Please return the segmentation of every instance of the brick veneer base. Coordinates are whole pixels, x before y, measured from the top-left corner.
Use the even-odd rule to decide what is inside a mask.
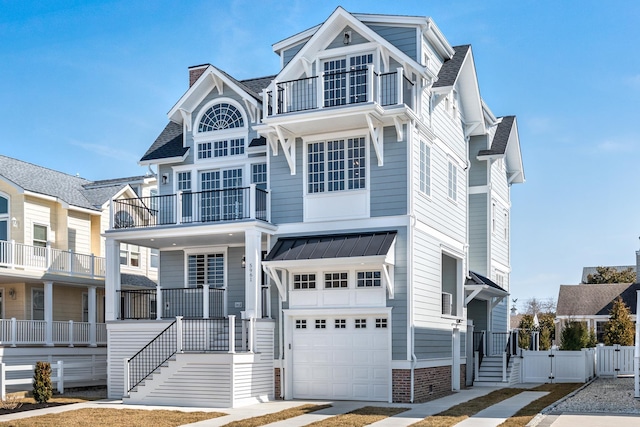
[[[414,369],[414,402],[423,402],[433,400],[447,395],[452,393],[451,380],[451,366],[443,366],[439,367]],[[392,396],[393,402],[404,403],[410,403],[411,399],[411,370],[399,369],[394,369],[392,372]],[[460,387],[464,389],[465,383],[466,365],[461,365],[460,370]]]
[[[281,395],[281,382],[280,380],[281,376],[281,372],[280,368],[274,368],[274,396],[275,400],[283,400],[283,398]]]

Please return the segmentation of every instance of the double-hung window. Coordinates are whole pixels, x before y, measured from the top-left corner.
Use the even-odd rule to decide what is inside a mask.
[[[366,139],[362,137],[330,140],[321,142],[314,142],[307,145],[307,190],[308,194],[359,189],[364,189],[366,185]]]
[[[324,106],[329,107],[355,103],[366,102],[371,100],[367,93],[368,85],[368,78],[367,69],[369,65],[373,63],[373,54],[361,54],[340,58],[336,58],[324,61],[323,65],[324,79]]]
[[[9,199],[0,195],[0,241],[8,241],[9,219]]]
[[[431,194],[431,147],[421,140],[420,145],[420,191],[429,197]]]
[[[457,176],[458,170],[456,165],[449,160],[448,167],[448,196],[452,201],[457,201]]]

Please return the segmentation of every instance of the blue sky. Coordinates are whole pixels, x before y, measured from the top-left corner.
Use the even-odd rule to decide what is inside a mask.
[[[512,296],[521,302],[529,298],[557,298],[558,285],[578,283],[583,266],[635,264],[635,250],[640,249],[640,200],[638,196],[640,141],[640,2],[630,1],[384,1],[136,1],[0,1],[0,153],[93,180],[145,173],[137,162],[167,122],[166,114],[188,87],[188,66],[210,62],[240,79],[277,73],[279,62],[270,45],[321,22],[340,4],[348,11],[431,16],[452,45],[472,43],[482,96],[496,115],[517,114],[527,182],[512,188]]]

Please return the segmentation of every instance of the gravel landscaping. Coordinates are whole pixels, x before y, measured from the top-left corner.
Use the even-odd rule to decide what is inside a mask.
[[[627,413],[640,414],[640,400],[634,397],[634,377],[623,377],[618,379],[608,378],[598,378],[585,387],[580,390],[560,403],[545,410],[545,413],[559,413],[564,412],[587,413]]]

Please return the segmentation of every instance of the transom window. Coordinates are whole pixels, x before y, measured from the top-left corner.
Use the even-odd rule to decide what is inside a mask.
[[[362,271],[357,273],[357,287],[381,287],[381,271]]]
[[[198,159],[202,159],[222,157],[245,154],[245,138],[236,138],[234,139],[222,140],[218,141],[198,143]]]
[[[295,274],[293,283],[294,285],[294,289],[316,289],[316,274]]]
[[[198,254],[188,255],[188,287],[194,287],[201,285],[208,285],[214,288],[222,288],[225,286],[224,279],[224,254],[217,253],[211,254]]]
[[[340,272],[338,273],[325,273],[325,288],[347,288],[348,286],[347,277],[348,279],[348,273],[344,272]]]
[[[364,137],[333,140],[308,144],[307,167],[308,193],[319,193],[327,191],[337,191],[359,189],[364,189],[366,182],[366,146]]]
[[[240,111],[235,106],[228,103],[220,103],[214,105],[207,110],[203,115],[198,126],[198,132],[207,132],[226,129],[239,128],[244,127],[243,117]]]

